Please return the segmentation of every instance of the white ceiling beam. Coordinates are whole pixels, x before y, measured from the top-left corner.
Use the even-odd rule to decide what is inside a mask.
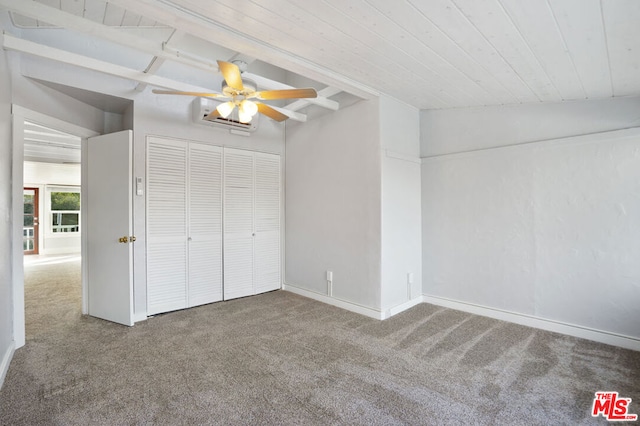
[[[325,67],[283,50],[262,40],[251,37],[228,25],[213,20],[180,7],[167,0],[109,0],[109,2],[131,11],[150,18],[174,28],[182,30],[202,39],[209,40],[233,50],[239,51],[263,61],[302,75],[330,86],[340,88],[344,91],[364,99],[371,99],[380,95],[380,92],[371,87]]]
[[[192,85],[153,75],[149,75],[143,72],[70,52],[54,48],[18,38],[7,34],[2,35],[2,46],[7,50],[12,50],[55,61],[68,64],[114,76],[173,90],[205,92],[211,92],[211,89]]]
[[[303,114],[283,108],[274,106],[272,105],[268,105],[272,108],[286,115],[290,118],[296,121],[305,122],[307,121],[307,115]]]
[[[155,75],[159,69],[166,61],[165,59],[154,56],[147,67],[144,72],[149,75]],[[141,92],[145,90],[148,85],[145,83],[138,83],[135,88],[136,91]]]
[[[162,49],[162,44],[153,42],[147,39],[123,32],[119,30],[60,10],[34,1],[0,0],[0,6],[14,12],[61,27],[97,37],[128,47],[165,59],[176,61],[196,68],[214,72],[218,71],[217,64],[212,62],[208,63],[192,60],[186,57]]]
[[[265,78],[261,76],[247,72],[245,72],[241,75],[256,82],[260,87],[270,90],[281,90],[294,89],[295,87],[289,85]],[[328,98],[319,95],[317,98],[312,98],[306,99],[306,101],[323,107],[334,111],[339,109],[339,103],[335,101],[327,99]]]
[[[305,107],[311,103],[306,99],[301,99],[286,105],[285,108],[292,111],[296,111]],[[332,96],[338,93],[342,92],[342,90],[337,88],[327,87],[317,92],[319,97],[327,98]]]
[[[192,85],[153,75],[150,75],[140,71],[109,63],[92,58],[43,45],[22,39],[6,34],[2,34],[1,38],[1,44],[4,49],[16,51],[59,62],[106,74],[163,88],[173,90],[196,92],[211,92],[211,89]],[[277,109],[291,118],[298,121],[306,121],[306,116],[302,114],[282,108]]]
[[[155,74],[166,61],[166,58],[161,58],[156,55],[152,59],[147,67],[144,72],[148,74]],[[171,42],[174,42],[184,37],[184,33],[174,30],[172,33],[163,45],[163,46]],[[148,86],[144,83],[139,83],[135,88],[136,91],[141,92]]]

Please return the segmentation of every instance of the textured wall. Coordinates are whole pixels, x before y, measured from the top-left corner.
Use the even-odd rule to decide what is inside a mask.
[[[428,294],[619,334],[640,338],[640,261],[640,130],[632,129],[593,135],[459,154],[446,155],[425,160],[422,167],[424,293]]]

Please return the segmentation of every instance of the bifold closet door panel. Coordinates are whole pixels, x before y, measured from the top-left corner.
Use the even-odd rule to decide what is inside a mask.
[[[147,310],[148,315],[180,309],[187,307],[187,189],[187,147],[184,142],[170,141],[149,137],[147,143]]]
[[[222,158],[222,148],[200,144],[192,143],[189,147],[189,247],[188,256],[189,260],[188,277],[188,303],[189,307],[222,300]]]
[[[255,292],[260,293],[275,290],[281,288],[280,215],[280,186],[280,178],[281,174],[280,157],[277,155],[261,153],[255,153],[255,237],[254,274]]]
[[[223,204],[224,214],[223,222],[224,230],[224,299],[226,300],[255,294],[253,273],[254,227],[254,209],[253,205],[254,183],[253,171],[254,165],[254,156],[253,152],[226,148],[224,152],[224,200]]]

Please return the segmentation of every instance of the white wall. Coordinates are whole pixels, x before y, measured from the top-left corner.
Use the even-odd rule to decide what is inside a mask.
[[[384,311],[422,296],[421,200],[420,144],[419,110],[383,95],[380,99],[380,133],[382,153],[382,165],[381,236],[382,241],[381,252],[381,309]],[[414,276],[409,284],[409,272]]]
[[[13,232],[12,219],[12,179],[11,174],[12,166],[11,98],[12,92],[10,74],[5,51],[0,51],[0,385],[1,387],[13,352],[13,323],[12,264],[12,236]]]
[[[54,118],[102,133],[105,126],[105,115],[103,111],[50,88],[31,79],[23,77],[25,62],[29,62],[31,66],[37,68],[42,75],[46,76],[49,69],[43,61],[36,62],[29,58],[19,58],[15,53],[12,57],[12,75],[14,91],[13,96],[13,103],[30,110],[45,114]]]
[[[464,149],[481,151],[436,156],[424,160],[422,168],[423,253],[424,291],[427,295],[575,326],[640,340],[640,311],[636,308],[640,297],[640,222],[640,130],[634,129],[536,143],[520,144],[554,133],[584,134],[614,126],[628,127],[639,118],[636,99],[621,99],[549,106],[545,112],[536,106],[422,112],[422,152],[427,155]],[[494,149],[484,149],[489,146],[517,144]],[[440,127],[435,124],[436,116],[442,121]]]
[[[421,112],[421,155],[425,157],[530,142],[573,136],[640,126],[640,97],[624,97],[597,100],[580,101],[469,108],[450,110],[430,110]]]
[[[81,173],[80,164],[61,164],[24,161],[24,187],[37,187],[39,191],[39,210],[38,214],[40,226],[39,239],[39,254],[50,254],[81,253],[81,233],[71,233],[55,234],[51,232],[49,191],[62,187],[76,187],[79,191],[81,183]]]
[[[286,228],[285,281],[287,285],[327,296],[326,270],[333,271],[333,298],[376,310],[380,308],[381,198],[381,174],[380,139],[378,123],[379,111],[378,100],[360,102],[349,107],[304,123],[287,127],[286,144]]]

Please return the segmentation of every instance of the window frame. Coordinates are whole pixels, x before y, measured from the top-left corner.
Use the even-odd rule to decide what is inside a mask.
[[[47,185],[45,193],[45,205],[46,225],[46,236],[50,238],[59,238],[80,237],[82,230],[82,221],[81,216],[82,202],[82,198],[80,198],[80,210],[52,210],[51,199],[52,193],[63,192],[81,194],[81,186],[59,185]],[[72,232],[54,232],[54,223],[53,216],[55,214],[77,214],[78,218],[78,231]]]

